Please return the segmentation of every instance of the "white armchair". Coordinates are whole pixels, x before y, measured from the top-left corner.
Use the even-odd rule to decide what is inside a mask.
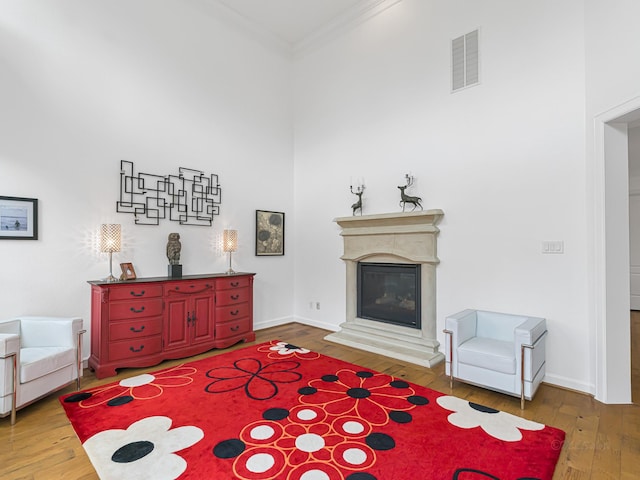
[[[70,318],[28,316],[7,320],[0,320],[0,418],[11,414],[11,425],[15,423],[16,410],[29,404],[54,391],[64,387],[76,380],[78,390],[80,386],[80,379],[82,375],[81,338],[84,332],[82,319],[75,317]]]
[[[450,379],[450,384],[452,389],[454,379],[504,393],[521,397],[521,408],[523,408],[525,399],[531,400],[545,375],[545,352],[546,320],[542,318],[474,310],[466,310],[446,318],[444,332],[448,338],[445,344],[446,359],[445,370]]]

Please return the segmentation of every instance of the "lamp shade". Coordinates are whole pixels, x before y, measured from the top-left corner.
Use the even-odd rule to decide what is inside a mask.
[[[119,252],[121,248],[121,224],[102,224],[100,231],[100,251],[109,253],[112,252]]]
[[[237,250],[238,242],[237,230],[223,230],[223,252],[234,252]]]

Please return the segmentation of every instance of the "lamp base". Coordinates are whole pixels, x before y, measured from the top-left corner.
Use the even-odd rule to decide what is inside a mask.
[[[232,269],[231,268],[229,269],[225,272],[227,275],[232,275],[237,273]]]
[[[180,264],[177,264],[173,265],[168,265],[168,276],[171,278],[181,278],[182,276],[182,265]]]
[[[110,275],[104,279],[103,280],[103,281],[111,283],[112,282],[116,282],[120,280],[112,275]]]

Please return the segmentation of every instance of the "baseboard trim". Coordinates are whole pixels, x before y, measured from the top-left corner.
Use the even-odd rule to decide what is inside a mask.
[[[595,395],[595,385],[577,381],[557,375],[551,374],[547,372],[543,380],[543,383],[568,390],[593,396]]]
[[[332,324],[325,322],[307,318],[303,317],[294,317],[293,321],[297,323],[314,327],[318,328],[332,332],[336,332],[340,330],[340,328],[338,325]]]

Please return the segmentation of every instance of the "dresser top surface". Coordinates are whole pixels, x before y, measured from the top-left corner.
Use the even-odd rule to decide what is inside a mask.
[[[230,278],[242,276],[254,276],[256,273],[241,272],[237,272],[232,274],[222,273],[199,274],[195,275],[184,275],[181,277],[170,277],[166,276],[162,277],[154,277],[140,278],[129,280],[120,280],[112,282],[104,280],[94,280],[88,281],[89,284],[99,286],[110,286],[132,284],[141,283],[160,282],[190,280],[213,278]]]

